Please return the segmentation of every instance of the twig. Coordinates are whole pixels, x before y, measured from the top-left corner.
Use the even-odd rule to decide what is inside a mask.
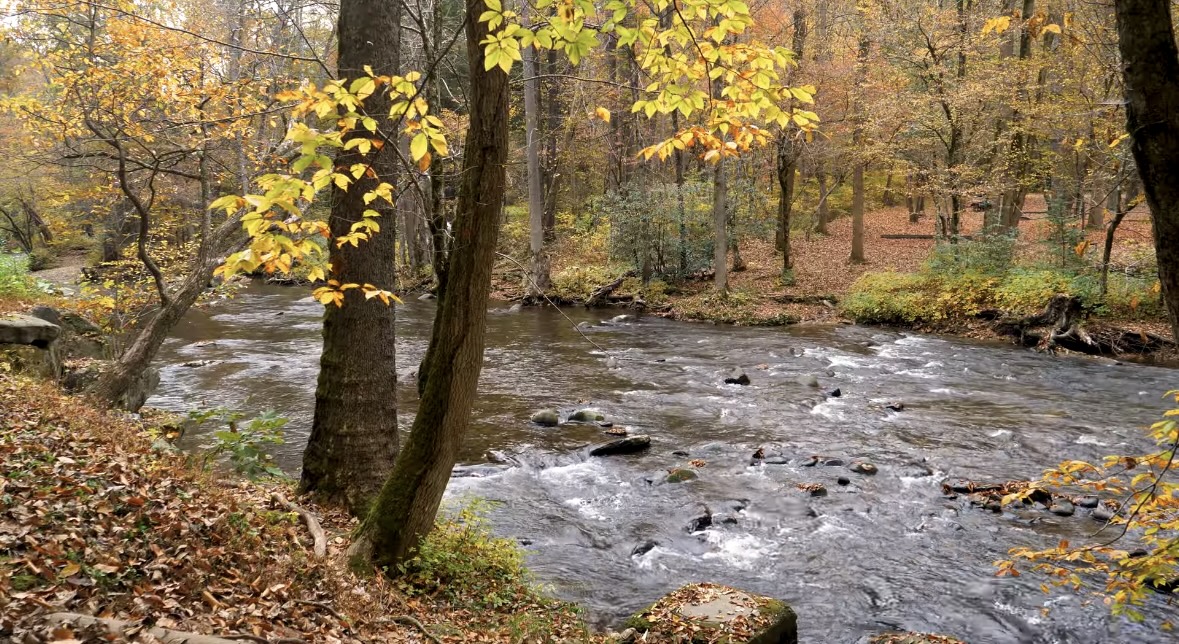
[[[433,634],[417,619],[409,615],[399,615],[391,617],[391,620],[395,622],[411,625],[415,627],[426,637],[437,644],[443,644],[442,640]]]
[[[263,637],[245,633],[238,633],[236,632],[227,634],[220,636],[226,639],[232,639],[247,640],[261,643],[262,644],[271,644],[270,640]]]
[[[335,609],[329,605],[323,602],[311,600],[305,600],[297,599],[293,601],[297,604],[307,605],[320,608],[328,612],[338,620],[347,624],[349,623],[345,617]]]
[[[326,556],[326,552],[327,540],[326,535],[317,518],[309,511],[295,504],[284,499],[275,492],[271,497],[272,502],[289,510],[298,514],[304,521],[313,538],[313,553],[316,558],[322,558]]]

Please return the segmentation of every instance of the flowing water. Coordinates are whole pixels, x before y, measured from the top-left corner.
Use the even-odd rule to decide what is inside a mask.
[[[889,627],[948,633],[972,642],[1175,642],[1155,625],[1175,610],[1152,598],[1145,626],[1110,617],[1099,600],[1068,594],[1043,594],[1036,575],[996,579],[992,563],[1017,545],[1045,547],[1062,538],[1080,542],[1100,526],[1082,511],[1068,519],[1038,512],[996,515],[943,498],[939,483],[948,476],[981,479],[1025,478],[1062,459],[1096,459],[1107,453],[1138,453],[1150,448],[1142,430],[1167,407],[1159,395],[1176,386],[1176,371],[1045,356],[1011,347],[848,326],[806,326],[760,329],[671,322],[652,318],[602,325],[612,313],[569,310],[573,322],[591,321],[586,335],[617,358],[618,368],[552,309],[509,312],[506,303],[489,315],[486,360],[469,439],[447,493],[492,499],[495,530],[526,543],[532,570],[560,596],[582,603],[590,620],[603,627],[688,581],[716,581],[783,598],[797,610],[804,643],[851,642]],[[287,442],[275,453],[283,467],[296,472],[309,427],[318,362],[321,307],[299,289],[253,285],[237,298],[188,315],[161,352],[162,386],[150,405],[177,410],[225,406],[257,411],[271,408],[291,418]],[[617,424],[652,437],[652,448],[644,455],[589,458],[585,447],[611,438],[590,426],[537,427],[527,421],[533,410],[551,406],[565,412],[591,405]],[[398,370],[412,371],[426,348],[434,303],[413,301],[398,307]],[[880,468],[876,476],[853,474],[845,467],[803,466],[810,454],[869,459]],[[704,459],[696,482],[662,484],[666,470]],[[417,399],[408,378],[398,393],[402,430],[411,423]],[[750,466],[756,449],[791,459],[789,464]],[[687,527],[707,506],[715,516],[714,525],[692,534]],[[748,370],[750,386],[721,384],[735,365]],[[811,499],[796,484],[825,483],[830,495]],[[821,390],[799,384],[799,376],[818,376]],[[640,556],[631,551],[650,540],[659,544]],[[899,413],[885,408],[893,400],[905,404]],[[838,399],[822,395],[835,387],[843,392]]]

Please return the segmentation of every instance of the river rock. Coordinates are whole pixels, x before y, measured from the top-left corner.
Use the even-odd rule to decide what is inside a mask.
[[[892,411],[897,412],[903,411],[905,409],[905,405],[900,402],[892,402],[885,405],[885,408]]]
[[[801,385],[815,388],[819,388],[820,384],[817,377],[813,375],[802,375],[797,378],[797,382]]]
[[[1075,506],[1070,502],[1063,499],[1058,499],[1049,507],[1049,511],[1058,516],[1072,516],[1075,512]]]
[[[47,349],[61,334],[61,327],[34,316],[12,313],[0,315],[0,344],[29,345],[42,349]]]
[[[771,456],[766,458],[761,462],[767,465],[787,465],[790,463],[790,459],[782,456]]]
[[[60,327],[63,326],[61,314],[58,310],[48,306],[38,305],[29,311],[30,315]]]
[[[642,556],[660,544],[654,540],[649,540],[637,545],[631,550],[631,556],[634,557]]]
[[[703,514],[692,519],[687,526],[687,532],[691,534],[692,533],[701,532],[713,524],[713,518],[709,508],[705,505]]]
[[[854,472],[867,475],[873,475],[878,472],[878,468],[872,463],[865,461],[857,461],[852,463],[849,469]]]
[[[420,295],[417,299],[420,301],[427,301],[436,299],[436,296],[433,294],[428,292]]]
[[[1112,509],[1105,505],[1100,505],[1092,509],[1091,516],[1093,519],[1104,522],[1107,522],[1113,518],[1115,514]]]
[[[691,641],[707,642],[720,641],[736,644],[797,644],[797,616],[788,605],[777,599],[745,592],[731,587],[708,583],[694,583],[682,587],[628,618],[623,626],[635,629],[641,639],[652,642],[680,641],[684,632],[692,633]]]
[[[530,417],[530,421],[538,425],[549,427],[557,426],[559,423],[559,415],[555,410],[549,409],[544,409],[536,412]]]
[[[647,435],[635,435],[606,443],[591,449],[590,456],[603,456],[633,454],[647,450],[650,446],[650,437]]]
[[[513,314],[521,312],[523,305],[518,302],[512,305],[508,310],[508,312]]]
[[[842,394],[841,389],[837,388],[827,393],[828,397],[836,398],[841,397]]]
[[[663,480],[667,483],[679,483],[698,479],[698,475],[694,470],[683,468],[676,468],[669,471],[668,475]]]
[[[745,386],[750,384],[750,379],[743,369],[738,368],[730,372],[729,376],[724,379],[724,384],[733,384]]]
[[[1076,505],[1082,508],[1096,508],[1099,504],[1099,500],[1097,496],[1091,495],[1083,496],[1076,499]]]
[[[837,480],[837,483],[842,486],[850,485],[850,479],[844,476],[840,476]]]
[[[633,320],[633,316],[624,314],[613,317],[609,322],[613,324],[619,324],[629,322]]]
[[[828,492],[825,486],[820,483],[808,483],[806,484],[798,484],[797,487],[801,490],[808,493],[813,497],[822,497],[827,496]]]
[[[586,408],[576,411],[568,417],[568,422],[579,422],[594,423],[605,420],[605,416],[600,411]]]
[[[844,466],[844,460],[837,457],[816,455],[809,457],[809,461],[802,464],[805,467],[811,467],[819,465],[834,467]]]
[[[617,358],[613,356],[609,356],[606,361],[606,367],[609,369],[615,369],[619,367],[619,362]]]

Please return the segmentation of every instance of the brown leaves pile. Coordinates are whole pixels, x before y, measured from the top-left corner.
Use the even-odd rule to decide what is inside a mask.
[[[345,562],[346,536],[356,524],[344,514],[306,505],[321,518],[329,536],[329,556],[318,560],[311,555],[312,539],[295,513],[271,506],[269,496],[277,490],[208,473],[190,462],[191,457],[155,451],[143,422],[89,408],[81,399],[65,396],[52,386],[0,374],[0,641],[42,642],[78,639],[89,642],[114,641],[42,626],[45,614],[67,612],[120,619],[170,629],[258,642],[427,642],[414,617],[442,642],[510,642],[511,621],[529,613],[541,619],[542,603],[505,608],[492,614],[453,607],[431,597],[408,598],[395,582],[379,576],[360,578],[349,572]],[[567,618],[546,619],[549,632],[577,633],[582,626]],[[143,629],[129,641],[156,641]]]
[[[769,601],[751,597],[730,587],[709,583],[699,583],[685,586],[666,596],[636,616],[651,625],[646,641],[657,642],[746,642],[773,623],[774,617],[764,609]],[[726,595],[734,603],[753,610],[748,614],[734,616],[721,625],[683,617],[680,611],[683,606],[704,604]]]

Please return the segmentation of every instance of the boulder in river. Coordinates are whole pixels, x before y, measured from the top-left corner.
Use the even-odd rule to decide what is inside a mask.
[[[555,410],[549,409],[542,409],[532,414],[530,421],[538,425],[549,427],[557,426],[559,423],[559,415]]]
[[[1096,508],[1099,504],[1099,498],[1094,495],[1088,495],[1086,496],[1081,496],[1075,500],[1077,506],[1084,508]]]
[[[523,306],[521,303],[517,302],[512,305],[508,310],[508,313],[518,313],[522,310]]]
[[[842,393],[840,388],[837,388],[827,393],[828,397],[836,398],[841,397]]]
[[[427,292],[420,295],[417,299],[421,301],[427,301],[436,299],[436,296],[432,293]]]
[[[885,408],[891,411],[898,412],[905,410],[905,406],[903,403],[894,401],[885,405]]]
[[[837,483],[842,486],[850,485],[850,479],[844,476],[840,476],[837,480]]]
[[[813,375],[802,375],[797,378],[797,382],[801,385],[815,388],[819,388],[820,384],[817,377]]]
[[[797,616],[790,606],[779,600],[742,591],[731,587],[708,583],[694,583],[682,587],[629,617],[623,626],[635,629],[641,639],[654,642],[678,641],[683,633],[693,633],[691,640],[704,642],[723,641],[732,644],[797,644]]]
[[[1072,516],[1075,512],[1075,508],[1073,504],[1067,500],[1063,499],[1056,499],[1049,508],[1049,511],[1058,516]]]
[[[637,545],[632,549],[631,554],[632,557],[642,556],[660,544],[654,540],[649,540]]]
[[[667,483],[679,483],[698,479],[698,475],[694,470],[683,468],[675,468],[670,470],[664,481]]]
[[[593,448],[590,452],[590,456],[603,456],[633,454],[647,450],[650,446],[650,437],[647,435],[635,435],[606,443]]]
[[[587,408],[576,411],[568,417],[568,422],[579,422],[594,423],[604,421],[605,417],[603,413],[597,410]]]
[[[807,462],[801,463],[805,467],[811,467],[819,465],[833,467],[844,466],[844,460],[837,457],[817,455],[812,455]]]
[[[1091,516],[1094,519],[1098,521],[1107,522],[1115,516],[1114,510],[1105,505],[1098,505],[1097,507],[1092,509]]]
[[[743,369],[735,368],[724,380],[724,384],[733,384],[745,386],[750,384],[750,379]]]
[[[801,490],[808,493],[813,497],[820,497],[827,496],[828,492],[825,486],[820,483],[806,483],[804,484],[798,484],[796,487]]]

